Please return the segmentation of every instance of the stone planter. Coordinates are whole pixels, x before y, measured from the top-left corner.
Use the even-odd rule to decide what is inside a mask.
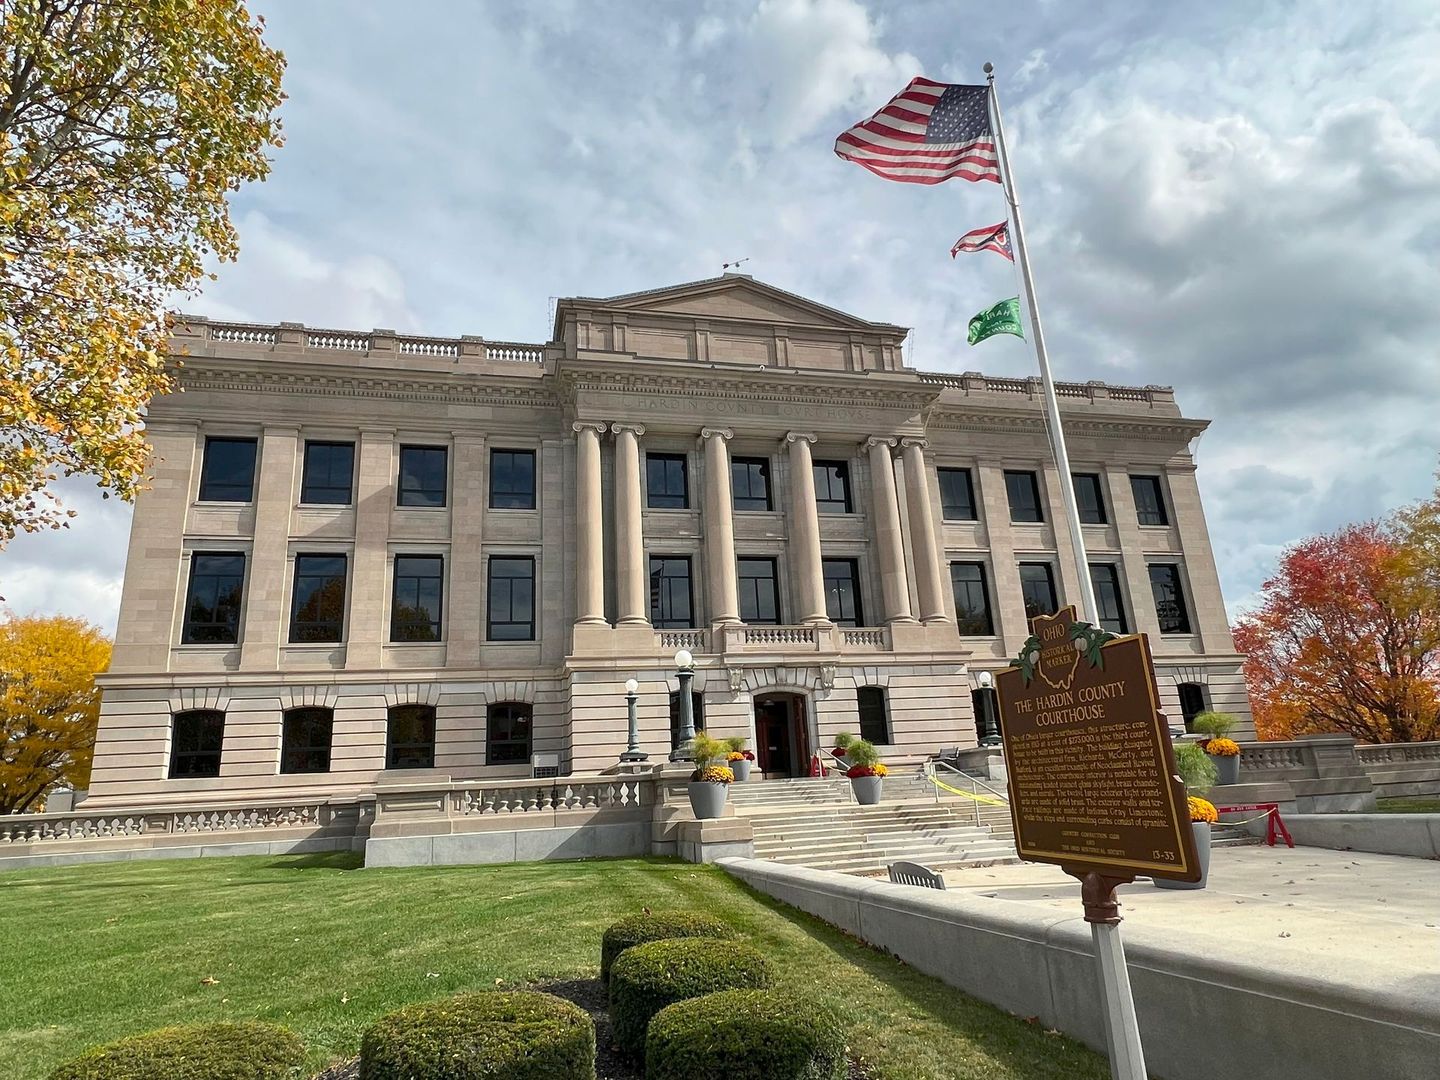
[[[882,793],[883,777],[877,776],[863,776],[850,778],[856,802],[861,805],[875,805],[880,802]]]
[[[1193,890],[1206,888],[1211,850],[1211,824],[1207,822],[1192,822],[1201,874],[1200,880],[1194,883],[1154,878],[1154,886],[1166,889]]]
[[[747,759],[740,759],[728,762],[728,766],[734,771],[736,781],[748,781],[753,764],[753,762]]]
[[[1218,776],[1216,785],[1232,785],[1238,783],[1238,776],[1240,755],[1215,755],[1208,755],[1217,769]]]
[[[714,819],[722,816],[728,793],[728,784],[706,781],[691,781],[688,785],[688,793],[693,813],[699,820]]]

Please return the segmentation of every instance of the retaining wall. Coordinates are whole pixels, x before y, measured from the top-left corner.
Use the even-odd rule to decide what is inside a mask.
[[[1440,814],[1383,814],[1332,814],[1284,815],[1283,819],[1296,845],[1426,858],[1440,858]],[[1248,823],[1247,828],[1256,836],[1264,835],[1266,822],[1262,820]],[[1435,1074],[1440,1077],[1440,1063]]]

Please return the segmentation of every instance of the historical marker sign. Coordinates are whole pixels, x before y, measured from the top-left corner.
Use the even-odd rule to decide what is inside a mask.
[[[1021,859],[1059,864],[1078,873],[1095,872],[1127,880],[1137,874],[1188,881],[1199,881],[1200,872],[1184,786],[1177,775],[1170,735],[1161,713],[1147,641],[1142,635],[1118,637],[1076,620],[1073,606],[1032,620],[1033,633],[1015,666],[1002,671],[996,679],[1017,849]]]

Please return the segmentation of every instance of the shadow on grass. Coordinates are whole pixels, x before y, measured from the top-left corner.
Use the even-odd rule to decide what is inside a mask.
[[[364,868],[364,853],[349,851],[328,851],[299,855],[291,855],[279,856],[264,864],[266,869],[303,870],[317,869],[326,869],[346,871]]]

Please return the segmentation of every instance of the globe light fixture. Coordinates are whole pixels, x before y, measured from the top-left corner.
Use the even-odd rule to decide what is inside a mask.
[[[669,756],[671,762],[686,762],[694,760],[693,745],[695,733],[692,687],[694,676],[694,658],[688,650],[682,648],[675,653],[674,660],[677,669],[679,726],[678,743]]]
[[[637,679],[631,678],[625,682],[625,689],[627,694],[635,695],[638,691],[639,685]]]
[[[633,677],[626,680],[625,684],[628,718],[628,748],[619,756],[622,762],[634,763],[645,762],[649,755],[641,751],[638,742],[637,701],[639,682]]]
[[[676,652],[674,659],[675,664],[678,669],[691,669],[694,665],[694,660],[692,655],[687,649],[681,649]]]
[[[990,689],[993,684],[993,675],[988,671],[983,670],[977,674],[977,683],[980,688],[985,689]]]
[[[993,747],[1002,745],[993,675],[989,670],[982,670],[975,675],[978,688],[974,696],[978,742],[981,747]]]

